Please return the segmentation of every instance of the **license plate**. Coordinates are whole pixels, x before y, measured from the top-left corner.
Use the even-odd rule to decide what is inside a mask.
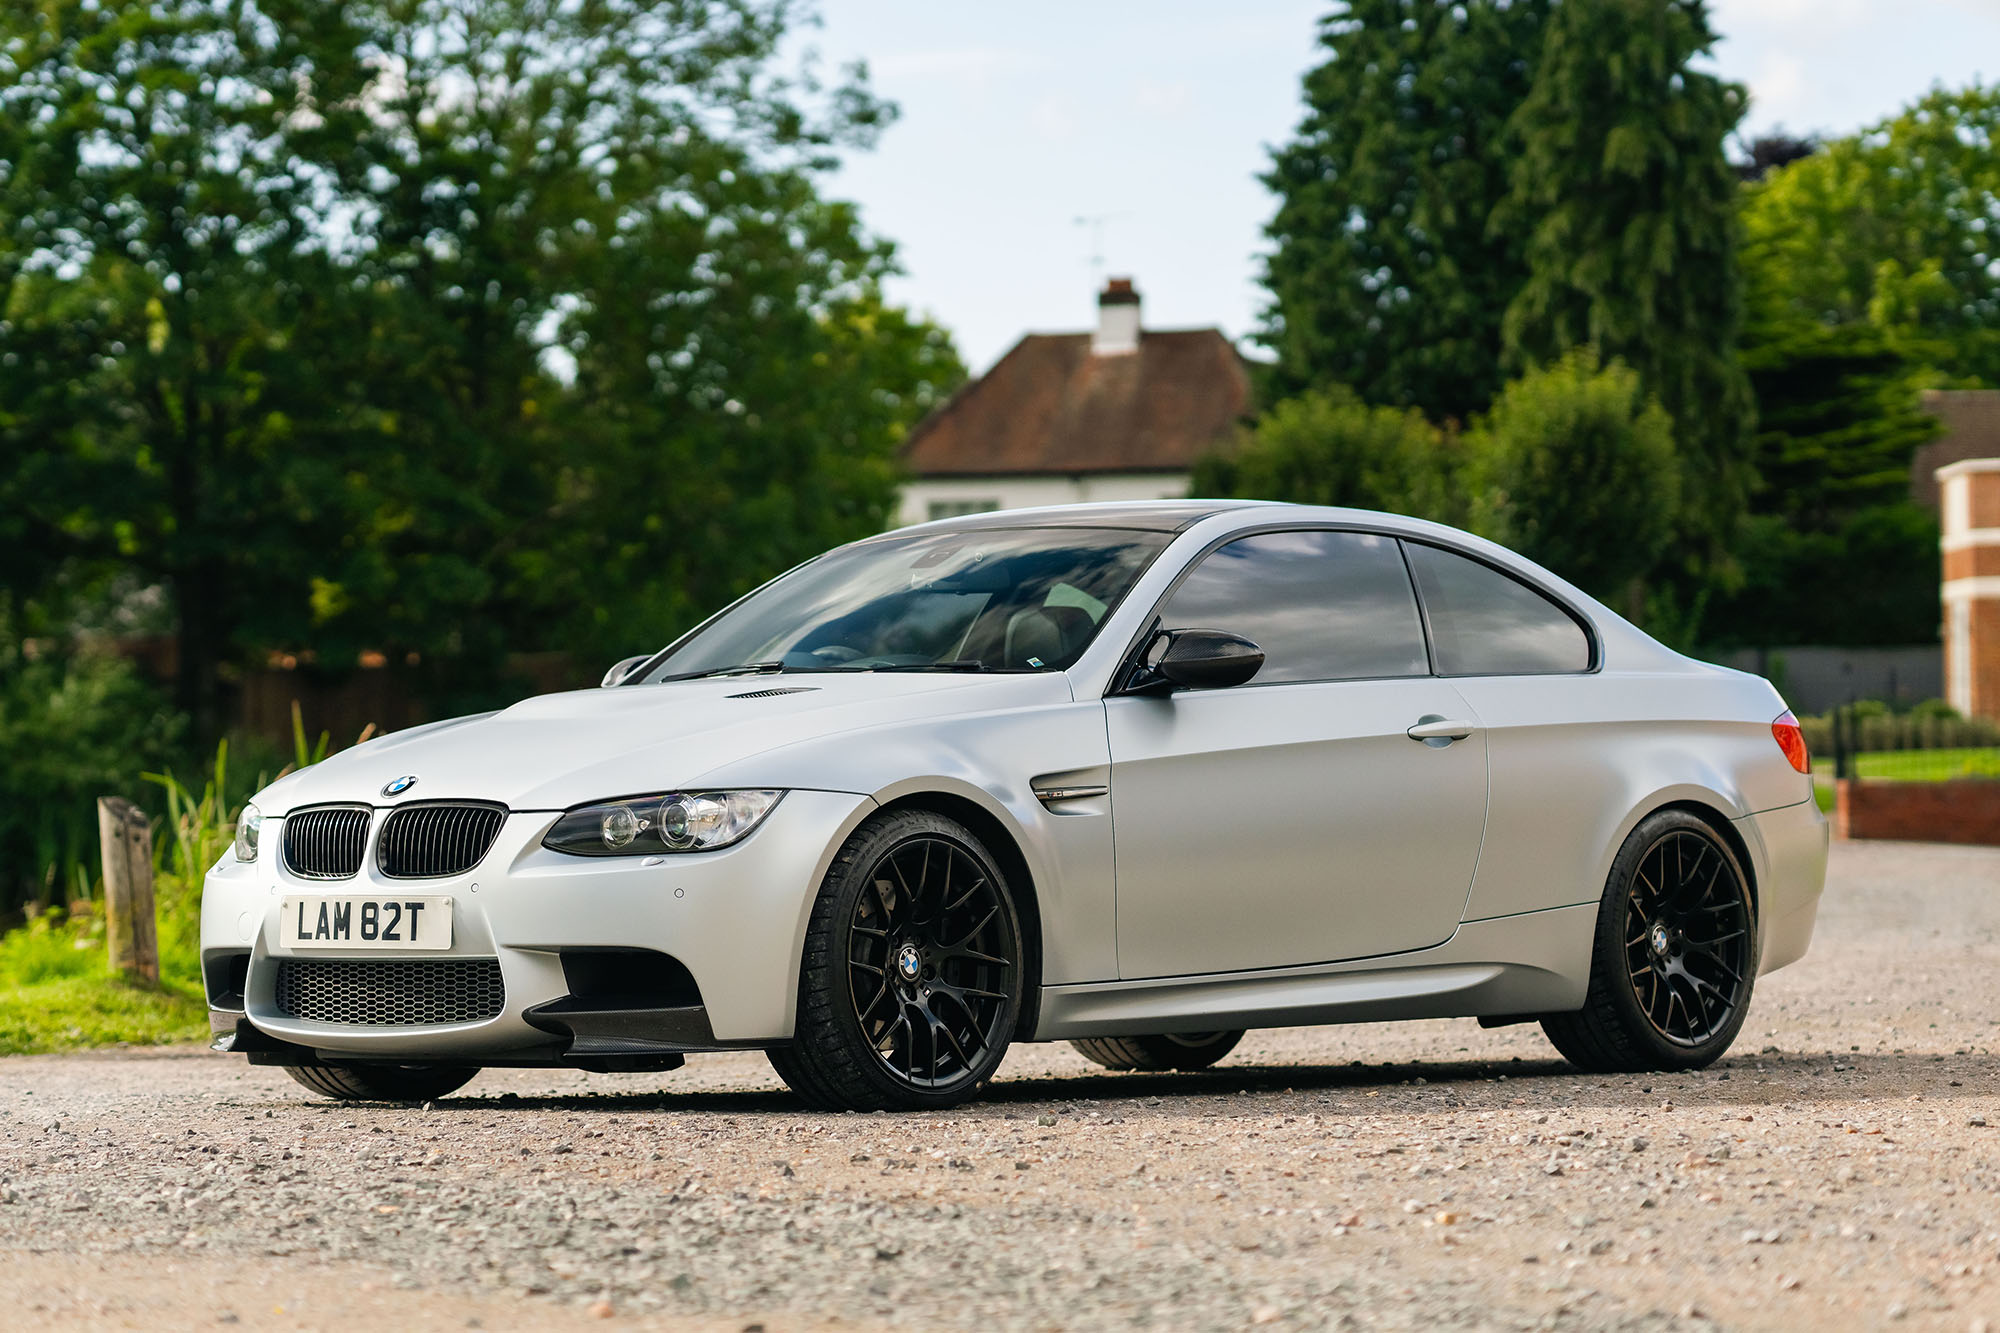
[[[281,945],[293,949],[443,950],[452,947],[452,898],[448,896],[417,896],[392,898],[295,896],[283,899],[281,921]]]

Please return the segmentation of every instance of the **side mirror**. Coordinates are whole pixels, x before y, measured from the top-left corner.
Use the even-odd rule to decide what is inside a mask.
[[[1241,685],[1253,678],[1264,664],[1265,654],[1254,642],[1223,630],[1191,628],[1161,631],[1142,654],[1139,678],[1133,682],[1130,693],[1166,693],[1176,688],[1205,689],[1225,688]]]
[[[651,654],[643,654],[624,659],[615,664],[605,673],[600,682],[600,687],[609,687],[621,684],[627,674],[646,661],[650,660]]]

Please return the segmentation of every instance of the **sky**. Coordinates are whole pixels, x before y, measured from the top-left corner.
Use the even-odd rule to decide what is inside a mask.
[[[1299,118],[1299,76],[1316,61],[1314,35],[1327,0],[1013,0],[1001,6],[938,0],[822,0],[823,27],[803,37],[829,65],[865,58],[875,91],[900,105],[901,117],[872,152],[852,155],[831,184],[833,194],[859,202],[869,227],[897,242],[905,275],[891,281],[888,295],[949,327],[972,371],[983,371],[1025,331],[1080,330],[1094,324],[1096,280],[1107,274],[1135,278],[1148,328],[1215,326],[1240,339],[1256,328],[1264,298],[1257,282],[1263,227],[1275,206],[1256,176]],[[2000,0],[1711,0],[1716,70],[1752,90],[1744,131],[1843,134],[1887,116],[1940,81],[1949,87],[2000,76]]]

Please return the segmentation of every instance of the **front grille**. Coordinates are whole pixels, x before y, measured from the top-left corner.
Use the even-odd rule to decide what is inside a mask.
[[[378,840],[377,865],[385,876],[397,878],[431,878],[461,874],[474,868],[490,850],[506,817],[506,810],[493,806],[465,804],[434,804],[403,807],[393,812],[384,823]]]
[[[282,839],[286,864],[294,874],[307,878],[342,879],[354,876],[361,868],[371,812],[367,807],[330,807],[293,812],[284,818]]]
[[[467,1023],[495,1019],[503,1009],[505,993],[499,963],[495,958],[379,961],[278,960],[274,998],[280,1013],[300,1020],[367,1026],[388,1026]]]

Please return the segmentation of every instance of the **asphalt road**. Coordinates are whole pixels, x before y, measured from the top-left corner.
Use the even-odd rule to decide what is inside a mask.
[[[574,1325],[691,1328],[1411,1328],[2000,1327],[2000,850],[1859,843],[1838,846],[1818,938],[1805,961],[1761,982],[1737,1053],[1703,1075],[1594,1078],[1569,1073],[1530,1026],[1484,1032],[1468,1021],[1256,1033],[1217,1071],[1189,1076],[1106,1075],[1057,1045],[1017,1049],[987,1100],[949,1116],[813,1115],[798,1109],[755,1055],[710,1056],[673,1075],[493,1072],[432,1109],[336,1106],[308,1099],[281,1073],[182,1048],[0,1060],[0,1324],[10,1327],[513,1328]]]

